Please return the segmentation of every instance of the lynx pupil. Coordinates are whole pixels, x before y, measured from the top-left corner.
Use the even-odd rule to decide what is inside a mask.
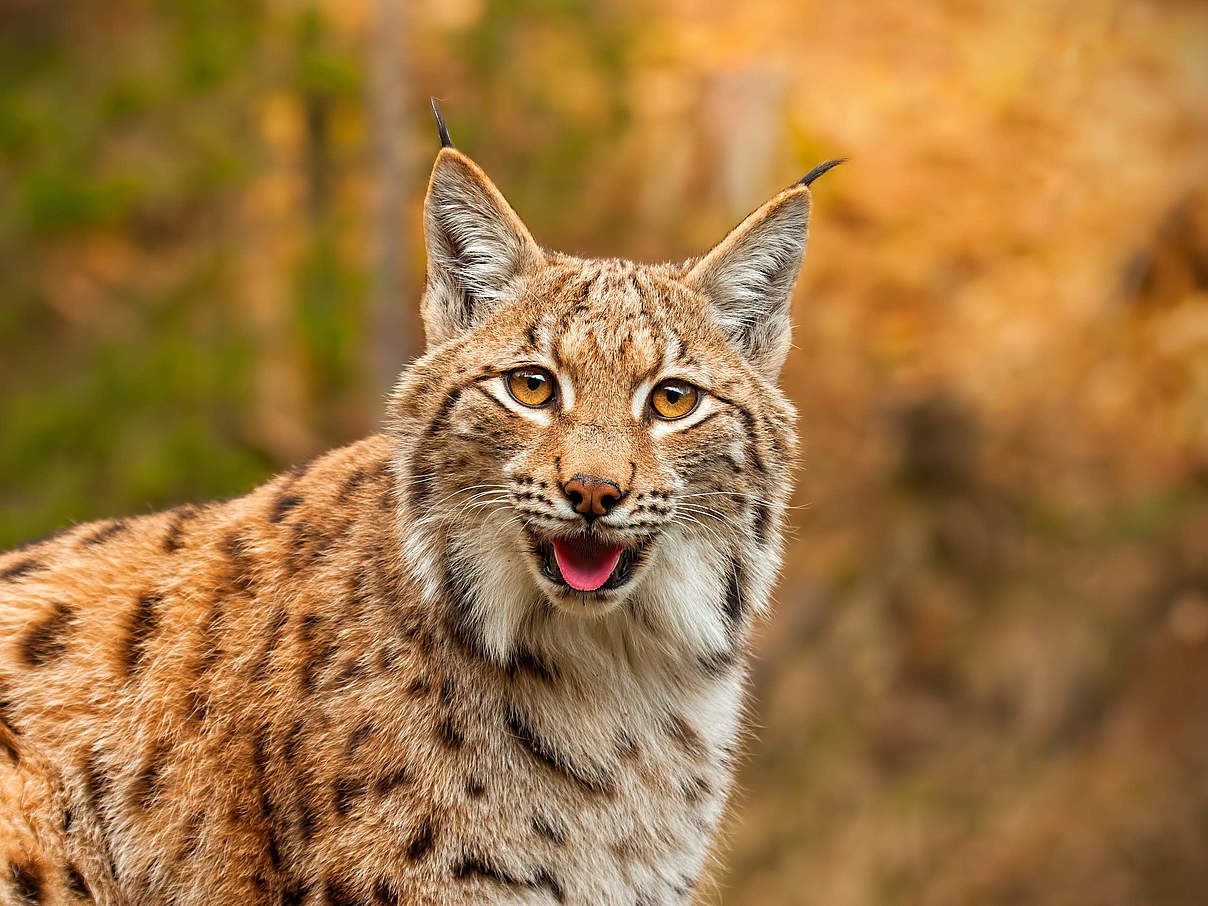
[[[523,405],[532,408],[539,408],[551,402],[554,391],[553,376],[545,369],[533,366],[516,369],[508,373],[506,382],[510,393],[514,399]]]

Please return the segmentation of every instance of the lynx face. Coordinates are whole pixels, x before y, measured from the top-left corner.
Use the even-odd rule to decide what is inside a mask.
[[[792,408],[773,384],[789,343],[789,298],[804,251],[809,194],[804,185],[790,188],[759,210],[705,258],[674,266],[585,260],[542,251],[488,179],[468,158],[447,147],[436,162],[425,210],[430,270],[423,308],[430,349],[401,382],[393,403],[406,514],[421,528],[407,554],[435,597],[453,585],[466,604],[463,631],[477,644],[506,661],[518,636],[555,616],[583,620],[622,611],[651,627],[670,629],[700,655],[724,648],[728,626],[749,601],[763,601],[778,563],[779,533],[794,451]],[[728,588],[728,600],[716,600],[711,588]]]

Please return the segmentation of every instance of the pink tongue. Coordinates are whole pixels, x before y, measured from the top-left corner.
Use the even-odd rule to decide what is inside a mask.
[[[594,591],[606,583],[616,566],[622,551],[622,546],[598,544],[578,539],[556,539],[552,541],[558,565],[563,577],[571,587],[581,591]]]

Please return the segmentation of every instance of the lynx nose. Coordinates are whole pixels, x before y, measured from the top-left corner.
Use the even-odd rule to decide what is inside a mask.
[[[584,515],[589,523],[597,517],[607,514],[621,499],[622,494],[618,484],[611,480],[577,474],[563,485],[564,492],[576,511]]]

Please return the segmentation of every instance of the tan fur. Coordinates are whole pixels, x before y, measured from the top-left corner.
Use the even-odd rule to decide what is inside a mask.
[[[0,903],[195,904],[554,903],[647,905],[688,902],[725,804],[738,741],[749,620],[765,608],[779,562],[781,525],[795,451],[793,410],[772,383],[788,343],[788,299],[804,247],[809,190],[796,186],[773,199],[701,263],[652,266],[543,253],[483,173],[458,151],[442,150],[434,171],[426,214],[430,266],[423,308],[430,350],[404,372],[390,401],[390,429],[295,469],[234,500],[81,527],[0,557],[0,873]],[[638,550],[628,582],[592,593],[573,592],[541,573],[542,539],[584,527],[559,486],[575,473],[615,478],[625,498],[591,530]],[[559,380],[559,407],[528,411],[508,397],[501,374],[523,364],[545,365]],[[698,410],[680,423],[653,420],[642,405],[656,381],[674,375],[706,391]]]

